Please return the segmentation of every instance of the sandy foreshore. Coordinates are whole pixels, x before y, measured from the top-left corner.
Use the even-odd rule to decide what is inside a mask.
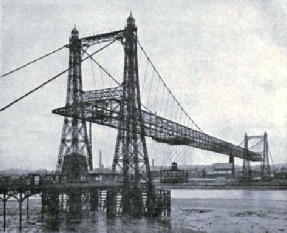
[[[60,221],[58,232],[96,232],[100,233],[107,232],[165,232],[169,233],[180,232],[202,232],[215,233],[219,232],[228,233],[239,232],[237,233],[259,232],[287,232],[287,191],[231,190],[172,190],[172,206],[171,217],[151,218],[133,218],[125,217],[107,218],[105,212],[98,212],[94,213],[83,210],[83,218],[76,222]],[[41,220],[41,203],[40,199],[30,200],[30,207],[29,221],[25,222],[26,216],[25,202],[23,208],[23,232],[51,232],[51,228],[47,228],[47,219]],[[17,202],[12,200],[7,203],[7,232],[19,232],[19,211]],[[2,228],[3,220],[3,210],[1,205],[0,212],[0,223]]]
[[[178,199],[173,199],[172,206],[172,224],[174,232],[188,232],[192,231],[199,232],[273,232],[287,232],[287,201],[278,201],[262,200],[258,201],[250,200],[224,200]]]

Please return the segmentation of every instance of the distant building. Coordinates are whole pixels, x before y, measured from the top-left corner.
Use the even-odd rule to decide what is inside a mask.
[[[232,171],[233,167],[232,163],[215,163],[213,167],[214,175],[216,175],[218,177],[222,176],[220,177],[232,176]]]
[[[184,170],[178,170],[177,167],[177,163],[175,162],[173,162],[171,168],[172,169],[165,170],[161,170],[160,173],[160,182],[163,183],[183,183],[188,182],[188,171]]]
[[[93,171],[88,173],[88,177],[87,177],[89,181],[115,181],[119,175],[113,171],[107,168],[98,168],[100,169],[96,169]]]
[[[276,179],[283,179],[287,180],[287,170],[283,169],[279,170],[276,170],[275,169],[273,178]]]

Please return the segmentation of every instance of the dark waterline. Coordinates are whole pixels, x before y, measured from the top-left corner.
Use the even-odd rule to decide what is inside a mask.
[[[28,223],[26,221],[25,202],[23,205],[23,232],[127,232],[219,232],[217,231],[226,232],[227,227],[232,232],[260,232],[277,230],[278,231],[287,228],[285,223],[287,220],[287,191],[280,191],[238,190],[172,190],[172,216],[150,219],[146,218],[136,219],[125,217],[107,218],[105,212],[92,212],[87,210],[83,210],[81,219],[68,220],[65,216],[55,216],[49,217],[45,216],[45,220],[41,222],[41,211],[39,198],[30,198],[30,214]],[[10,215],[7,216],[7,232],[17,232],[19,225],[19,219],[16,201],[9,201],[8,206]],[[3,206],[1,206],[1,226],[3,223]],[[240,224],[244,224],[244,228],[240,227]]]

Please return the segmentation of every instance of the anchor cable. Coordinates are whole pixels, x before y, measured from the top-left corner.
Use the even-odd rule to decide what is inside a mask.
[[[64,48],[68,47],[69,46],[65,45],[63,46],[58,49],[51,52],[36,59],[23,65],[22,66],[15,69],[2,75],[1,78],[13,73],[19,70],[32,64],[46,57],[59,51],[63,49]]]
[[[0,109],[0,111],[4,111],[6,109],[10,107],[21,100],[33,93],[42,87],[43,87],[47,84],[54,80],[65,73],[70,70],[71,67],[69,67],[69,68],[61,72],[43,83],[25,94],[17,99],[13,101],[4,107]],[[113,41],[99,49],[87,57],[81,60],[80,62],[76,63],[76,65],[77,65],[86,60],[97,53],[101,51],[116,41],[117,40],[113,40]],[[72,68],[74,67],[73,65]]]

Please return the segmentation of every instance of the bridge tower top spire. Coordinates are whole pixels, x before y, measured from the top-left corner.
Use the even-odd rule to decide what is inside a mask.
[[[88,139],[88,135],[86,121],[82,119],[78,119],[77,117],[65,117],[62,131],[62,135],[59,152],[57,167],[58,172],[66,173],[69,180],[79,180],[87,174],[88,170],[93,170],[91,148]],[[69,70],[67,84],[66,106],[73,107],[82,102],[82,89],[81,52],[82,46],[81,41],[79,38],[79,33],[75,25],[71,32],[71,35],[69,39]]]
[[[130,15],[127,19],[127,27],[130,28],[135,28],[136,27],[135,23],[135,19],[132,14],[132,12],[130,12]]]
[[[73,38],[77,38],[78,40],[79,36],[79,32],[76,27],[76,24],[71,32],[71,37]]]

